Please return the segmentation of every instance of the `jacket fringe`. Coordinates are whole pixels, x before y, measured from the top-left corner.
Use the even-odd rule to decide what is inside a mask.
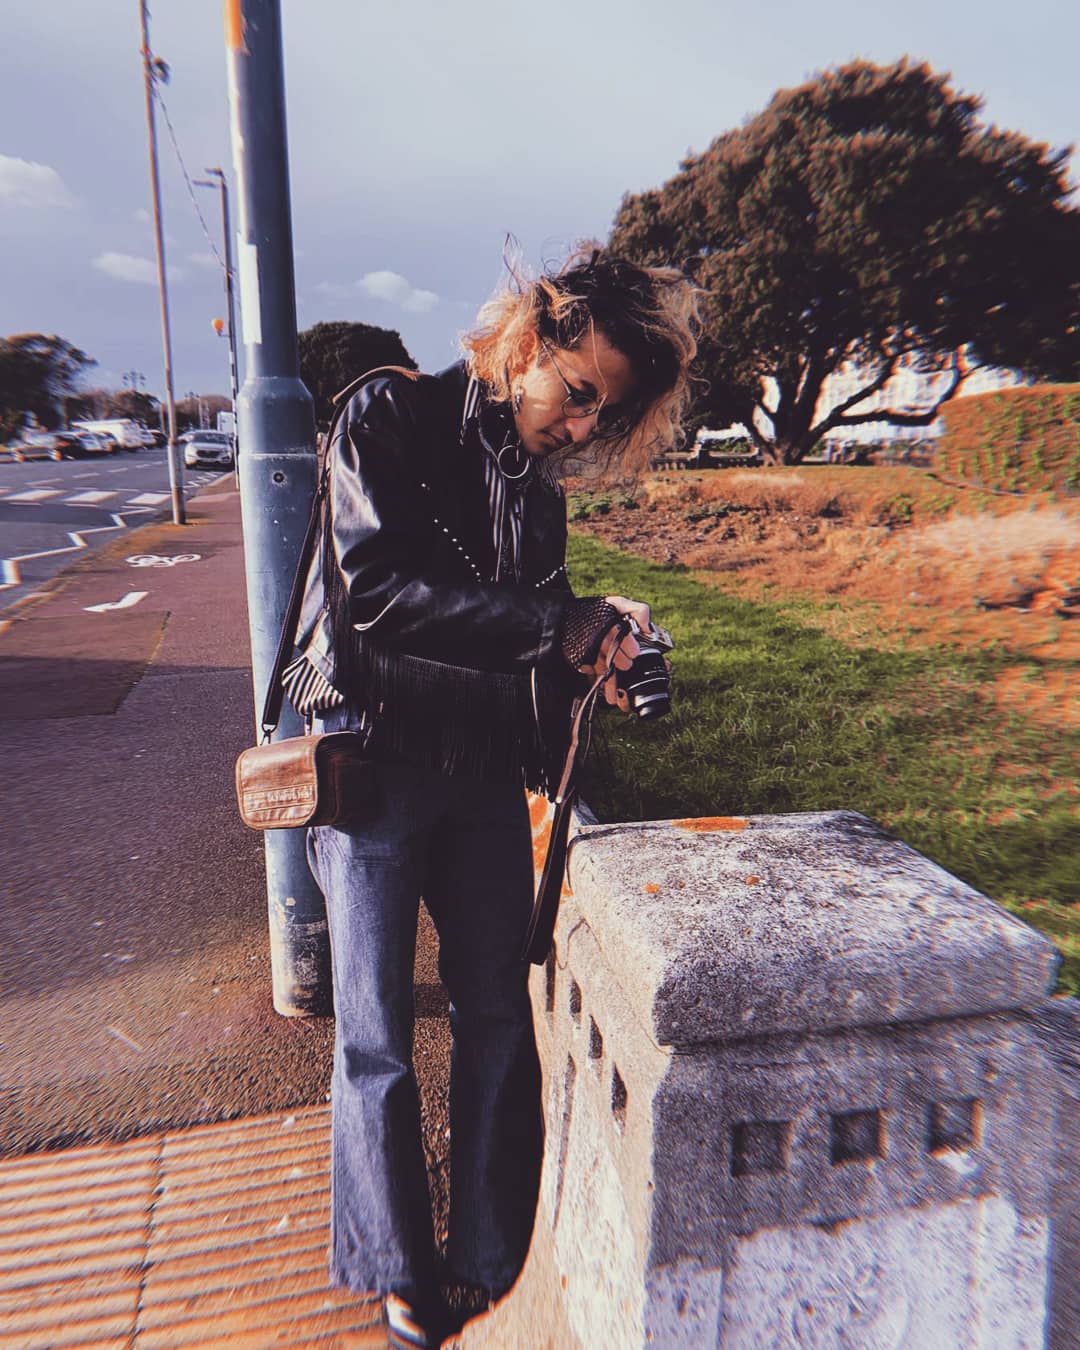
[[[354,632],[346,697],[353,707],[369,716],[373,729],[370,745],[373,755],[388,755],[435,769],[449,775],[460,774],[510,783],[547,786],[547,776],[533,712],[528,675],[496,673],[445,664],[381,648]]]

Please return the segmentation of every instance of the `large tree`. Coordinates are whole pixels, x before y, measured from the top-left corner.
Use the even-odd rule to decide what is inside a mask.
[[[156,397],[146,392],[130,389],[117,390],[98,387],[83,390],[64,399],[68,421],[83,419],[129,418],[143,423],[148,426],[156,427],[160,420],[160,402]]]
[[[952,90],[947,78],[906,59],[886,68],[860,61],[826,72],[801,87],[778,92],[765,110],[688,159],[662,188],[624,197],[610,241],[615,248],[639,259],[688,266],[705,290],[706,329],[698,368],[705,382],[698,412],[716,426],[740,420],[767,455],[797,463],[827,430],[885,420],[900,426],[928,426],[974,367],[986,365],[1014,366],[1047,378],[1076,378],[1080,367],[1080,212],[1069,204],[1068,154],[979,122],[981,100]],[[871,408],[866,400],[890,390],[890,378],[903,366],[939,375],[922,407]],[[831,409],[821,395],[830,374],[854,368],[860,373],[857,389]]]
[[[314,398],[316,421],[323,425],[331,419],[333,396],[360,375],[378,366],[397,365],[416,370],[416,363],[406,349],[398,332],[359,322],[336,321],[319,323],[299,333],[299,354],[301,378]]]
[[[57,426],[62,421],[65,398],[75,392],[84,373],[97,362],[59,336],[31,333],[14,335],[0,339],[0,434],[10,436],[30,414],[47,426]]]

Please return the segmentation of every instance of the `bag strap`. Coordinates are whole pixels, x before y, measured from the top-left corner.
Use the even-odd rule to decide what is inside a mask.
[[[261,720],[264,740],[268,742],[279,723],[284,694],[282,677],[296,638],[309,566],[318,534],[323,504],[329,493],[332,447],[338,426],[347,411],[351,397],[366,381],[385,372],[403,375],[415,382],[420,379],[419,373],[403,367],[390,365],[370,369],[333,396],[334,412],[326,438],[323,462],[307,528],[301,548],[270,675]]]
[[[615,656],[623,639],[631,630],[629,619],[624,616],[617,629],[618,634],[603,672],[596,678],[586,694],[575,702],[571,726],[571,738],[554,802],[554,813],[548,846],[521,953],[521,959],[536,965],[544,963],[551,948],[560,904],[569,846],[569,831],[577,795],[576,774],[583,730],[588,732],[600,691],[615,669]]]

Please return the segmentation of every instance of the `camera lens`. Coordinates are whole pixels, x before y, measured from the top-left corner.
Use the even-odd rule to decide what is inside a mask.
[[[629,669],[617,673],[617,685],[628,697],[631,709],[640,719],[651,719],[665,715],[671,708],[669,678],[662,654],[657,648],[641,643],[639,654]]]

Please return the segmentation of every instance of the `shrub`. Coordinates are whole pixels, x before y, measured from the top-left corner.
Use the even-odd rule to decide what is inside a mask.
[[[1080,476],[1080,383],[1009,388],[955,400],[942,409],[945,427],[935,459],[935,467],[944,473],[989,487],[1024,492],[1046,490],[1060,496],[1075,493]]]

